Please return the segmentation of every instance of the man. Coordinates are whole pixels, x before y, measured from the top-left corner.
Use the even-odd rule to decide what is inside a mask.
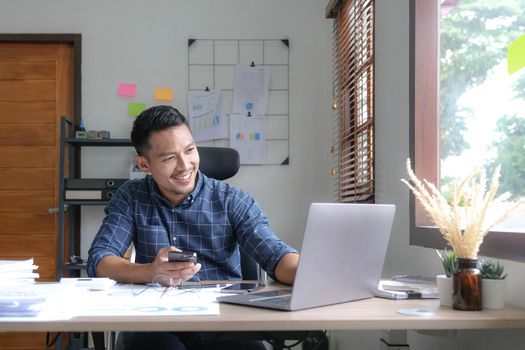
[[[129,181],[121,186],[105,210],[106,216],[89,252],[88,265],[88,276],[109,277],[119,282],[132,283],[150,283],[157,275],[167,275],[176,283],[196,277],[200,280],[224,280],[241,279],[239,245],[252,256],[271,277],[284,284],[293,284],[298,258],[297,252],[276,237],[268,225],[267,219],[259,205],[249,194],[228,184],[207,177],[199,171],[199,155],[186,118],[171,106],[156,106],[142,112],[135,120],[131,134],[131,140],[137,152],[136,163],[139,169],[150,174],[143,179]],[[168,262],[168,252],[177,250],[197,252],[198,263],[184,262]],[[187,338],[181,336],[169,335],[170,349],[186,349]],[[132,343],[137,348],[140,341],[153,335],[148,333],[127,333],[127,337],[134,337]],[[134,264],[123,257],[132,242],[136,248],[136,260]],[[238,348],[245,348],[247,344],[240,342]],[[227,348],[235,348],[235,344],[228,343]],[[218,349],[220,345],[214,344],[211,348]]]

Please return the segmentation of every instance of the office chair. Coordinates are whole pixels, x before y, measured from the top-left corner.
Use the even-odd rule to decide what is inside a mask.
[[[238,172],[240,165],[240,158],[238,153],[235,149],[222,147],[198,147],[198,150],[200,158],[199,170],[207,176],[219,180],[225,180],[234,176]]]
[[[225,333],[223,338],[234,339],[264,340],[270,343],[273,349],[281,349],[285,348],[285,340],[291,340],[302,341],[303,350],[313,349],[324,350],[328,350],[328,340],[324,332],[320,331],[275,331],[271,332],[239,332]],[[232,177],[238,172],[240,164],[239,154],[236,150],[229,148],[203,147],[198,147],[200,158],[200,170],[206,175],[215,179],[224,180]],[[241,271],[244,280],[252,280],[265,281],[265,275],[260,267],[251,256],[244,252],[242,247],[240,251],[241,257]],[[217,333],[211,333],[213,338]]]
[[[229,340],[233,339],[260,340],[264,340],[270,343],[273,349],[285,349],[285,340],[294,340],[303,342],[303,349],[305,350],[314,348],[320,350],[328,349],[328,341],[323,331],[291,331],[251,332],[207,332],[211,339],[218,339]],[[200,169],[206,176],[220,180],[225,180],[234,176],[238,172],[240,165],[240,158],[238,153],[235,149],[220,147],[198,147],[200,159]],[[251,256],[247,254],[241,248],[241,269],[244,280],[264,280],[265,276],[260,267]],[[91,332],[96,349],[104,349],[104,334],[101,332]]]

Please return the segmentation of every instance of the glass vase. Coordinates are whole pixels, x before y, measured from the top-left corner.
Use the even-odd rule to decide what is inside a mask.
[[[468,311],[477,311],[482,310],[481,287],[481,280],[482,282],[481,274],[477,266],[477,259],[471,259],[457,258],[458,267],[453,276],[453,309]]]

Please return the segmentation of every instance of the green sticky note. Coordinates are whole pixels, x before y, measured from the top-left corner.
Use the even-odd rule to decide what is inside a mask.
[[[508,64],[508,71],[510,75],[514,73],[524,67],[525,67],[525,35],[522,36],[510,44],[509,44],[507,48],[508,58],[507,56]]]
[[[140,113],[146,109],[146,104],[144,103],[128,103],[128,116],[132,116],[135,117],[139,115]]]

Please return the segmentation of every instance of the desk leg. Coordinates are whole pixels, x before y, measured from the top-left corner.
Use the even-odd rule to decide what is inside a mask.
[[[409,350],[409,345],[407,342],[407,330],[387,330],[383,331],[383,335],[380,341],[380,350]]]
[[[103,350],[105,349],[104,336],[104,332],[93,332],[91,333],[95,350]]]
[[[62,348],[62,344],[61,339],[62,337],[61,333],[59,333],[55,336],[57,336],[54,347],[55,349],[56,350],[61,350]]]

